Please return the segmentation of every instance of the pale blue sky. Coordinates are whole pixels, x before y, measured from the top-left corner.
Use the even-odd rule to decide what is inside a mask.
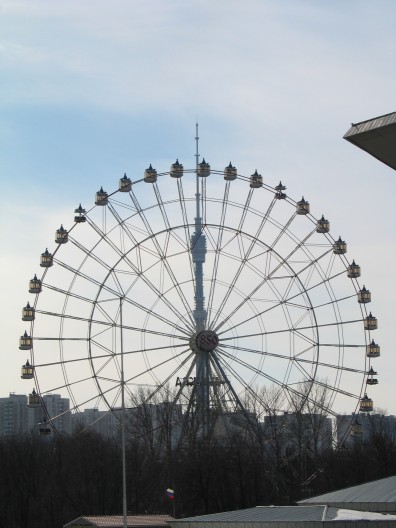
[[[139,177],[150,162],[162,171],[178,156],[186,166],[193,166],[195,119],[200,123],[200,151],[215,168],[222,169],[230,160],[247,176],[257,168],[270,185],[284,181],[292,198],[308,197],[315,217],[323,213],[331,220],[333,236],[340,234],[349,244],[350,254],[362,267],[365,283],[373,292],[372,308],[381,325],[376,336],[384,352],[376,364],[381,384],[373,390],[374,404],[396,414],[394,381],[396,373],[395,286],[395,172],[341,139],[351,123],[395,111],[396,66],[396,4],[393,0],[361,1],[248,0],[244,1],[126,0],[25,0],[0,1],[0,166],[3,195],[1,229],[3,291],[1,316],[3,373],[0,377],[0,396],[11,392],[26,393],[31,390],[18,376],[25,355],[18,348],[18,338],[24,330],[19,311],[28,301],[27,282],[39,270],[38,257],[47,246],[53,246],[54,230],[69,219],[76,205],[91,203],[98,187],[114,188],[125,171],[133,178]]]

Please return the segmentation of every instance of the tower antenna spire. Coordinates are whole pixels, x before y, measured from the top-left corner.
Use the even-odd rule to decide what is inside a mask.
[[[195,138],[196,148],[196,155],[195,153],[196,161],[196,170],[198,173],[199,155],[199,144],[198,127],[198,122],[196,122],[196,134]]]

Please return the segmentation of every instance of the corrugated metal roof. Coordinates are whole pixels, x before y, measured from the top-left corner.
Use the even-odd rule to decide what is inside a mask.
[[[75,525],[84,525],[103,528],[113,527],[114,528],[123,528],[123,517],[120,515],[115,515],[113,516],[82,516],[64,525],[65,528],[67,527],[71,528]],[[169,527],[168,522],[174,519],[173,517],[166,515],[127,515],[127,524],[128,528],[140,528],[146,526],[165,527]]]
[[[390,167],[396,170],[396,111],[379,117],[353,124],[344,136],[346,140],[365,151]]]
[[[185,518],[173,520],[170,524],[174,526],[178,523],[189,523],[190,526],[196,523],[201,523],[210,524],[218,526],[222,523],[227,524],[237,523],[252,524],[282,523],[287,522],[293,523],[342,521],[349,520],[357,521],[361,520],[382,521],[392,521],[396,522],[396,516],[372,512],[362,512],[354,510],[341,509],[324,505],[318,505],[314,506],[260,506],[253,508]]]
[[[329,507],[327,510],[325,520],[328,521],[346,521],[344,520],[353,521],[362,520],[379,521],[377,520],[386,521],[396,521],[396,515],[378,513],[376,512],[369,512],[344,509],[333,507]]]
[[[364,503],[383,503],[387,502],[396,503],[396,476],[392,476],[387,478],[339,490],[314,497],[300,501],[299,504],[320,504],[351,503],[355,502]]]
[[[352,123],[351,127],[345,135],[345,137],[364,132],[385,126],[391,125],[396,123],[396,112],[395,112],[367,120],[357,123]]]
[[[304,521],[321,521],[322,519],[325,506],[258,506],[253,508],[225,512],[181,519],[179,521],[208,522],[260,522],[283,521]]]

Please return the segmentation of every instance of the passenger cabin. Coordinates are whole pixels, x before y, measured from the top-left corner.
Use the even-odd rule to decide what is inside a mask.
[[[373,341],[375,340],[372,340],[370,344],[366,346],[366,356],[370,358],[375,358],[380,356],[380,346]]]
[[[365,288],[365,286],[363,286],[363,287],[358,293],[358,302],[364,304],[371,302],[371,292]]]
[[[37,278],[36,273],[33,278],[29,282],[29,293],[34,293],[36,294],[41,292],[42,290],[42,282],[41,280]]]
[[[366,382],[367,385],[374,385],[378,384],[378,379],[373,377],[378,373],[371,367],[367,374],[368,376]]]
[[[47,251],[49,250],[47,248],[43,254],[41,254],[40,261],[40,265],[41,267],[45,267],[47,268],[52,266],[53,264],[53,255]]]
[[[35,389],[33,389],[32,393],[29,394],[28,399],[28,407],[32,408],[36,408],[40,406],[41,404],[41,400],[40,396],[36,393]]]
[[[174,178],[179,178],[183,176],[183,165],[176,159],[175,163],[172,164],[170,170],[170,176]]]
[[[101,187],[99,191],[96,192],[95,199],[95,204],[99,206],[104,206],[108,204],[108,193],[103,190],[103,187]]]
[[[275,196],[276,199],[284,199],[288,196],[282,191],[286,190],[286,186],[283,185],[281,181],[280,181],[278,185],[275,188],[276,191]]]
[[[151,164],[150,163],[149,168],[146,169],[144,173],[144,181],[147,183],[155,183],[157,179],[157,171],[153,168]]]
[[[333,245],[333,253],[336,254],[345,254],[347,251],[347,246],[346,242],[341,239],[341,237],[339,237],[339,238]]]
[[[378,327],[378,323],[376,317],[373,316],[371,312],[370,312],[368,316],[364,319],[364,328],[367,330],[376,330]]]
[[[229,181],[234,181],[237,177],[237,169],[230,162],[228,166],[224,168],[224,180]]]
[[[360,277],[361,273],[361,270],[359,265],[355,263],[354,259],[352,262],[353,263],[349,265],[347,271],[347,276],[350,278],[356,278]]]
[[[367,394],[365,394],[365,396],[361,399],[360,406],[360,412],[372,412],[373,410],[373,400],[367,396]]]
[[[324,215],[322,215],[321,220],[320,218],[317,222],[316,228],[316,232],[321,233],[328,233],[330,229],[330,223],[326,218],[325,220]]]
[[[86,221],[86,217],[85,216],[86,211],[83,207],[82,209],[81,202],[79,206],[79,207],[75,209],[74,213],[78,214],[74,217],[74,221],[77,223],[82,223]]]
[[[27,359],[26,364],[23,365],[21,369],[21,379],[32,379],[34,376],[34,367],[31,365],[30,364],[28,360]]]
[[[197,175],[200,177],[208,177],[210,174],[210,164],[205,161],[205,158],[202,159],[204,160],[200,163],[198,165]]]
[[[64,244],[68,242],[68,231],[64,229],[63,225],[61,225],[59,229],[56,231],[55,236],[55,242],[58,244]]]
[[[19,344],[19,349],[22,350],[31,350],[33,345],[33,341],[32,337],[28,335],[26,331],[25,331],[24,335],[20,337]]]
[[[22,309],[22,321],[33,321],[35,318],[35,308],[30,306],[29,301],[26,306]]]
[[[296,205],[296,213],[299,215],[307,215],[310,211],[310,207],[309,202],[304,199],[304,197],[302,197],[302,198]]]
[[[38,427],[40,436],[41,435],[48,435],[52,433],[52,430],[49,421],[47,421],[44,417],[43,422],[41,422],[39,423],[39,427]]]
[[[261,175],[259,175],[256,169],[255,171],[250,177],[250,187],[253,188],[259,188],[263,186],[263,179]]]
[[[119,191],[122,192],[129,192],[131,191],[132,183],[130,179],[127,176],[125,172],[124,175],[119,181]]]

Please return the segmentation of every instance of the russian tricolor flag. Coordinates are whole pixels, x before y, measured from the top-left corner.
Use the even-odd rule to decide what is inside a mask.
[[[168,497],[170,500],[174,500],[174,490],[173,490],[169,488],[166,491],[166,493]]]

